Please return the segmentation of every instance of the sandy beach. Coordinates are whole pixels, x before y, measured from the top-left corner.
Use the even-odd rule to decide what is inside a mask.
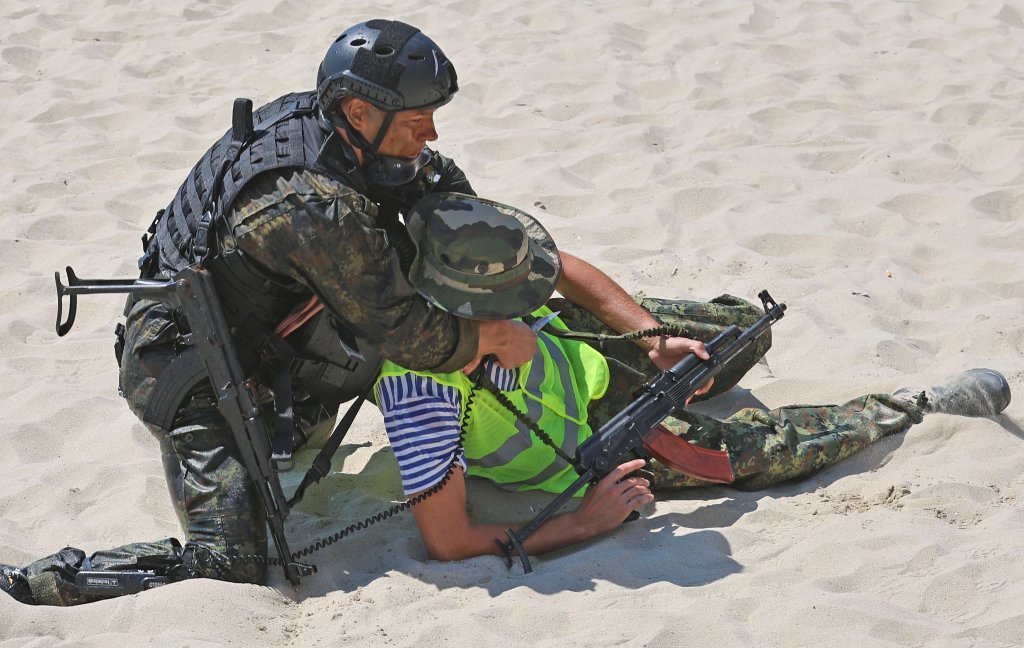
[[[808,480],[749,494],[718,486],[661,498],[613,535],[535,561],[532,575],[492,557],[455,564],[429,561],[410,514],[373,526],[313,555],[320,571],[294,590],[275,568],[266,587],[197,580],[71,609],[28,607],[0,595],[0,647],[108,646],[907,646],[992,648],[1024,645],[1024,153],[1024,6],[1006,0],[590,2],[439,0],[428,4],[396,0],[360,5],[306,1],[0,0],[0,104],[5,108],[0,147],[0,563],[23,564],[69,545],[90,551],[181,534],[166,491],[157,444],[118,397],[112,335],[124,298],[108,295],[81,300],[75,329],[64,339],[56,336],[53,272],[71,264],[81,278],[135,278],[142,232],[204,150],[227,129],[235,96],[265,103],[287,92],[311,89],[322,54],[344,26],[378,16],[414,23],[438,42],[458,69],[461,92],[437,114],[438,150],[456,159],[482,196],[521,207],[541,219],[561,247],[601,267],[632,292],[661,297],[708,299],[725,292],[751,299],[763,288],[789,307],[768,357],[729,394],[700,407],[723,418],[740,408],[841,402],[864,393],[935,384],[969,367],[992,367],[1005,373],[1016,399],[1000,417],[973,419],[937,415]],[[334,470],[287,519],[292,548],[304,547],[402,499],[397,470],[378,412],[366,407],[335,460]],[[470,510],[484,520],[527,519],[549,496],[507,494],[474,482]]]

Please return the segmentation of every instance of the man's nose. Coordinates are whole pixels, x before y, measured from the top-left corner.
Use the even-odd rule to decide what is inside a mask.
[[[438,139],[438,135],[434,121],[433,116],[429,116],[423,123],[423,129],[420,135],[427,141],[435,141]]]

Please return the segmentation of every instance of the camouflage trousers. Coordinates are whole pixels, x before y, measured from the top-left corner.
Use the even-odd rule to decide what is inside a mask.
[[[159,441],[170,496],[188,542],[184,551],[199,555],[182,577],[207,577],[236,582],[263,583],[267,550],[267,530],[258,495],[241,462],[229,425],[217,409],[211,386],[196,388],[178,411],[171,430],[149,427]],[[183,545],[173,537],[157,541],[134,543],[95,553],[87,557],[84,551],[70,547],[25,567],[35,602],[48,605],[75,605],[96,599],[78,592],[73,581],[78,570],[172,570],[182,564]],[[130,408],[141,419],[156,381],[175,353],[178,331],[174,319],[163,306],[140,301],[128,315],[125,349],[121,361],[121,388]],[[223,562],[220,558],[232,554],[256,557],[245,561]]]
[[[916,403],[887,394],[871,394],[837,405],[798,405],[765,411],[754,408],[742,410],[722,421],[687,410],[663,422],[667,428],[693,444],[710,449],[728,451],[736,480],[732,486],[744,490],[760,489],[788,480],[805,477],[856,453],[889,434],[901,432],[922,420],[923,399]],[[678,327],[680,335],[706,342],[732,324],[746,329],[764,314],[759,307],[726,294],[709,302],[675,301],[648,298],[637,300],[665,324]],[[594,345],[608,358],[612,380],[605,396],[590,407],[590,424],[595,430],[631,402],[633,394],[658,371],[643,351],[631,342],[609,341]],[[761,342],[729,364],[716,379],[711,391],[693,402],[719,395],[735,385],[766,352],[771,344],[770,335],[763,336]],[[564,300],[554,300],[562,318],[572,330],[599,333],[614,333],[592,314]],[[654,460],[647,469],[653,474],[652,487],[663,492],[705,485],[709,483],[672,470]]]

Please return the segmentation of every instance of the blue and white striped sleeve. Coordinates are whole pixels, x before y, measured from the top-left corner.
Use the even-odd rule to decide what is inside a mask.
[[[506,369],[492,361],[487,361],[485,367],[488,375],[493,384],[501,391],[511,391],[518,388],[520,371],[518,368]]]
[[[434,380],[412,373],[396,376],[384,376],[377,387],[378,405],[384,416],[386,431],[399,466],[403,489],[407,496],[428,489],[442,480],[452,464],[458,447],[461,416],[461,394],[457,389],[441,384]],[[467,467],[461,452],[457,461],[464,471]]]

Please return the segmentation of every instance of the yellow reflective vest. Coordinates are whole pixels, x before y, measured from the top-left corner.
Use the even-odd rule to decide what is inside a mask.
[[[441,373],[410,371],[385,359],[375,389],[379,387],[380,378],[414,373],[458,389],[461,395],[465,428],[464,449],[469,475],[481,476],[511,490],[539,490],[560,493],[577,478],[576,472],[484,389],[476,389],[467,419],[464,411],[474,384],[461,372]],[[532,360],[519,369],[519,388],[503,393],[519,410],[539,425],[566,454],[573,457],[579,444],[592,434],[587,418],[588,404],[604,395],[609,381],[608,364],[603,356],[585,343],[557,338],[542,331],[538,336],[538,349]],[[564,323],[556,317],[548,326],[566,330]],[[532,313],[538,318],[552,312],[546,306]]]

